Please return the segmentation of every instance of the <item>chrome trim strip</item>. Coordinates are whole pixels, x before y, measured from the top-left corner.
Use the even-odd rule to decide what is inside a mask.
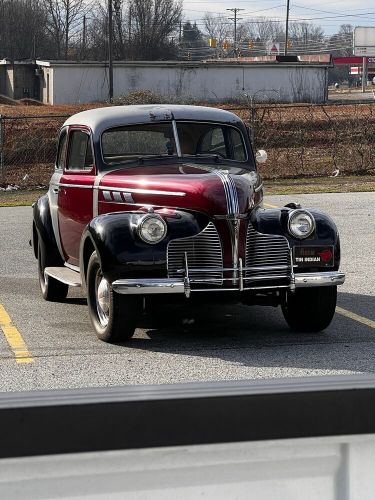
[[[78,266],[73,265],[66,262],[65,261],[64,266],[70,269],[79,273],[80,271],[80,267]]]
[[[104,190],[112,192],[112,191],[129,193],[144,194],[166,195],[169,196],[179,196],[181,197],[186,196],[186,192],[178,192],[166,191],[147,189],[129,188],[125,188],[109,186],[94,186],[94,190]]]
[[[254,188],[254,192],[256,193],[260,191],[263,187],[263,183],[261,183],[258,187]]]
[[[233,179],[230,175],[228,171],[222,171],[218,169],[213,172],[219,177],[222,182],[226,199],[228,216],[229,216],[228,223],[231,237],[232,255],[232,262],[234,270],[233,274],[234,281],[237,277],[238,260],[239,244],[240,220],[232,216],[239,213],[239,205],[237,188]]]
[[[110,171],[98,172],[94,182],[93,191],[93,218],[99,215],[99,189],[100,183],[103,177],[107,174],[111,173],[114,170],[108,170]]]
[[[331,286],[342,285],[345,281],[345,274],[341,272],[336,271],[332,272],[310,273],[298,273],[294,274],[294,280],[296,288],[310,287]]]
[[[124,202],[124,200],[121,194],[121,192],[120,192],[115,191],[111,193],[115,202]]]
[[[147,294],[170,293],[185,293],[185,285],[183,280],[163,279],[121,279],[113,282],[112,287],[115,292],[122,294]]]
[[[172,119],[172,125],[174,136],[176,148],[176,150],[178,157],[180,157],[182,156],[180,144],[179,139],[177,126],[176,121],[175,119]]]
[[[103,196],[105,201],[113,201],[111,194],[111,192],[109,191],[103,191]]]
[[[74,188],[89,189],[93,189],[93,186],[91,185],[72,184],[68,183],[57,183],[59,184],[55,184],[59,187],[67,187]]]
[[[134,202],[134,200],[131,194],[132,193],[127,192],[125,193],[124,191],[123,196],[124,200],[125,198],[125,202],[129,204],[129,203],[133,204]]]
[[[57,193],[53,191],[54,186],[59,186],[59,182],[62,176],[62,172],[54,172],[51,179],[48,194],[49,202],[50,206],[51,218],[53,231],[55,236],[57,245],[61,257],[65,262],[65,256],[62,247],[59,229],[58,212],[58,191]]]

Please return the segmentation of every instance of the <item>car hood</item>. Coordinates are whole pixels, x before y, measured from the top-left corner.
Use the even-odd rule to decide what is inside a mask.
[[[118,203],[141,206],[149,205],[157,207],[174,207],[202,211],[212,215],[224,215],[236,213],[246,213],[251,205],[257,176],[256,172],[228,165],[209,165],[181,163],[174,165],[148,165],[114,170],[107,173],[102,176],[99,187],[99,200],[108,203]]]

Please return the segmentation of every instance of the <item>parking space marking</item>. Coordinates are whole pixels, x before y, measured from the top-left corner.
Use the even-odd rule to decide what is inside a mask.
[[[336,312],[348,318],[360,323],[373,329],[375,329],[375,321],[369,319],[365,317],[358,315],[357,314],[337,306],[336,308]]]
[[[32,363],[34,362],[34,359],[30,353],[20,333],[17,329],[12,323],[11,319],[3,306],[0,303],[0,327],[15,357],[17,363],[21,364]]]

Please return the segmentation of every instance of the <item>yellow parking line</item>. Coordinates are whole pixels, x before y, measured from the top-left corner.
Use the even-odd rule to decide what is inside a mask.
[[[280,208],[275,205],[270,204],[266,203],[262,204],[265,206],[263,207],[274,208]]]
[[[346,317],[365,325],[371,328],[375,329],[375,321],[371,320],[367,318],[356,314],[340,307],[336,307],[336,312]]]
[[[34,362],[34,359],[30,353],[21,335],[17,329],[12,323],[11,319],[2,305],[0,303],[0,327],[15,357],[17,363],[30,363]]]

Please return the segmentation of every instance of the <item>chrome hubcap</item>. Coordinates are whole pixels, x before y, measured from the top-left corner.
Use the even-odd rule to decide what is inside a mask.
[[[108,281],[100,275],[97,275],[96,284],[96,302],[98,317],[102,326],[106,326],[109,320],[110,300],[110,287]]]

